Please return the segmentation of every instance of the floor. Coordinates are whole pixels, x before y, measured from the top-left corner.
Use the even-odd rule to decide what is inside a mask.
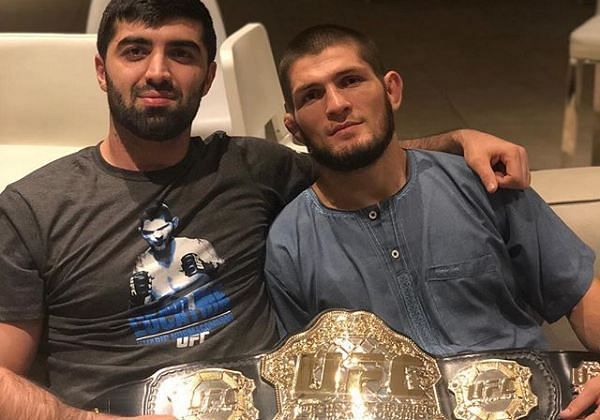
[[[255,0],[251,1],[219,0],[227,31],[231,33],[247,22],[258,21],[267,26],[276,60],[292,35],[302,29],[315,23],[336,23],[354,27],[372,36],[379,45],[386,65],[399,71],[404,78],[405,92],[403,105],[397,116],[397,129],[401,137],[413,137],[461,127],[471,127],[490,132],[526,146],[533,169],[560,167],[560,142],[563,116],[569,33],[594,13],[595,5],[592,0],[505,0],[501,1],[451,0],[402,1],[398,0]],[[84,30],[87,10],[86,2],[67,0],[2,0],[0,7],[0,31],[80,32]],[[590,141],[585,136],[583,145]]]

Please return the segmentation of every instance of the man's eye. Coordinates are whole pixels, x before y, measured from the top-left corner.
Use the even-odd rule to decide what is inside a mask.
[[[146,52],[143,48],[139,47],[130,47],[124,51],[124,54],[128,59],[135,60],[143,58],[146,54]]]
[[[362,78],[361,77],[352,75],[353,76],[348,76],[343,79],[342,81],[342,85],[345,86],[352,86],[357,84],[361,82],[362,80]]]
[[[191,52],[185,49],[175,49],[170,52],[170,56],[174,59],[180,61],[188,62],[193,60],[195,55]]]
[[[301,96],[300,104],[304,105],[317,99],[318,99],[319,95],[317,91],[311,90],[313,91],[308,91]]]

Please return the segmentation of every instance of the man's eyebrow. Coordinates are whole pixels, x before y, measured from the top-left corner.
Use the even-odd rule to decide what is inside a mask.
[[[346,68],[334,74],[334,79],[337,79],[346,75],[359,72],[364,69],[361,68],[363,67],[355,66],[356,67]],[[311,82],[299,86],[292,90],[292,94],[295,94],[303,92],[312,88],[320,86],[322,82]]]
[[[321,84],[317,82],[312,82],[310,83],[304,84],[297,87],[298,88],[293,89],[292,94],[299,94],[307,90],[309,90],[312,88],[320,86]]]
[[[363,67],[358,66],[354,66],[354,67],[343,69],[345,70],[340,71],[337,73],[335,75],[336,78],[342,77],[349,74],[355,73],[359,73],[365,70]]]
[[[123,48],[125,46],[133,44],[140,45],[152,45],[151,41],[147,39],[142,37],[129,36],[120,40],[117,45],[117,49]]]
[[[185,40],[173,40],[175,41],[170,41],[166,44],[170,47],[182,47],[191,48],[199,52],[201,52],[201,48],[200,48],[199,44],[193,41]]]
[[[136,45],[140,45],[151,46],[152,42],[148,39],[143,37],[129,36],[124,38],[118,42],[117,47],[119,49],[132,44]],[[175,40],[167,42],[168,47],[181,47],[190,48],[195,50],[201,53],[201,49],[197,42],[189,40]]]

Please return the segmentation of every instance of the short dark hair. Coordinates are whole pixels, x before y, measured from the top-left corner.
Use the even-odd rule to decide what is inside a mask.
[[[215,60],[216,52],[216,37],[211,16],[205,5],[199,0],[112,0],[105,9],[99,26],[97,37],[97,49],[102,59],[106,59],[108,45],[114,36],[116,23],[121,20],[127,22],[142,22],[150,27],[158,27],[168,19],[179,18],[187,18],[199,22],[202,27],[202,42],[207,49],[209,63]]]
[[[364,61],[368,63],[377,76],[383,77],[385,70],[377,47],[372,39],[360,32],[353,29],[337,25],[329,24],[323,24],[310,27],[302,31],[294,37],[287,47],[280,62],[278,71],[280,80],[287,109],[292,111],[293,107],[293,101],[289,76],[289,72],[292,65],[299,59],[307,55],[317,55],[327,48],[331,46],[347,43],[356,45],[360,56]]]
[[[142,229],[145,222],[150,220],[161,219],[161,218],[168,222],[173,221],[173,216],[167,204],[163,202],[157,202],[148,207],[145,209],[140,219],[140,229]]]

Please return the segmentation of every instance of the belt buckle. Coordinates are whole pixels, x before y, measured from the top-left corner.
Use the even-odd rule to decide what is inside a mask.
[[[261,376],[273,384],[276,389],[278,412],[274,420],[314,418],[332,420],[336,419],[395,418],[418,420],[443,419],[435,386],[442,377],[435,359],[424,352],[410,339],[394,332],[373,314],[362,311],[353,312],[337,310],[324,313],[305,331],[290,337],[278,350],[264,356],[261,362]]]
[[[458,371],[450,381],[448,387],[455,396],[456,407],[454,411],[455,417],[460,420],[514,420],[526,417],[538,404],[538,397],[533,393],[530,383],[532,375],[531,369],[512,360],[492,359],[486,359],[474,363]]]
[[[246,377],[238,371],[216,368],[199,369],[192,364],[171,368],[160,369],[152,378],[146,389],[144,401],[144,413],[169,413],[182,420],[206,419],[211,420],[227,420],[231,419],[252,420],[258,419],[258,410],[254,407],[252,393],[255,388],[254,381]]]

